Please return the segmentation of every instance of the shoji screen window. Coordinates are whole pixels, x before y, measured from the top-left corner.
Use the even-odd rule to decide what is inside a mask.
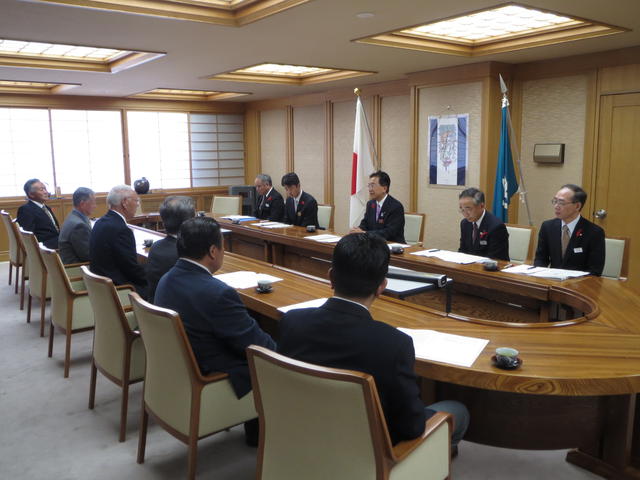
[[[29,178],[38,178],[47,184],[52,194],[54,187],[54,181],[48,109],[0,108],[0,196],[24,196],[23,185]]]
[[[244,154],[243,115],[221,114],[190,114],[191,146],[193,187],[202,187],[224,185],[244,185]]]
[[[107,192],[115,185],[124,183],[124,169],[121,115],[119,111],[51,110],[52,133],[56,171],[56,183],[64,193],[71,193],[80,186],[87,187],[99,192]]]
[[[144,176],[149,180],[151,189],[191,187],[189,145],[188,113],[156,112],[129,112],[127,115],[129,146],[130,169],[132,182]]]

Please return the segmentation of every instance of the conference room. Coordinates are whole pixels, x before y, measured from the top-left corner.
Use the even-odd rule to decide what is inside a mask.
[[[0,16],[0,209],[13,221],[25,202],[24,182],[38,178],[51,195],[44,202],[61,227],[74,211],[73,193],[81,186],[95,191],[94,219],[108,214],[107,193],[121,183],[137,188],[140,205],[128,220],[143,267],[149,251],[141,242],[166,238],[159,211],[167,196],[188,196],[195,211],[219,220],[226,254],[218,274],[251,271],[280,278],[267,295],[246,287],[236,291],[251,316],[278,342],[281,308],[332,296],[328,273],[337,241],[360,224],[372,182],[403,206],[404,239],[390,256],[390,266],[444,279],[442,287],[428,283],[402,292],[393,281],[369,309],[374,319],[399,327],[488,341],[468,366],[417,356],[415,365],[422,401],[458,400],[468,407],[472,419],[456,458],[444,460],[454,478],[640,478],[640,436],[636,400],[640,385],[640,345],[635,315],[640,287],[637,218],[629,200],[639,168],[635,163],[640,109],[640,6],[634,1],[533,0],[503,13],[491,0],[436,1],[210,1],[88,2],[81,0],[7,0]],[[57,324],[51,352],[47,338],[55,312],[46,283],[54,282],[45,250],[40,268],[30,264],[41,248],[11,223],[0,230],[1,274],[11,281],[2,287],[3,403],[12,414],[3,416],[0,469],[14,476],[173,478],[187,476],[188,450],[152,418],[148,425],[145,463],[136,464],[144,381],[129,386],[124,443],[119,441],[122,389],[98,373],[93,409],[87,409],[92,373],[94,324],[72,336]],[[540,277],[518,273],[518,265],[534,266],[542,224],[556,215],[559,189],[568,184],[581,186],[587,198],[559,208],[580,208],[581,218],[605,231],[606,256],[603,275]],[[459,195],[471,187],[484,192],[485,215],[501,208],[509,237],[509,260],[498,258],[493,272],[489,264],[452,262],[445,252],[459,253],[464,209]],[[295,171],[302,191],[318,202],[318,227],[273,228],[235,215],[253,217],[261,201],[255,178],[269,174],[273,189],[288,198],[281,178]],[[196,442],[198,477],[253,478],[266,462],[260,450],[245,446],[241,425]],[[502,370],[491,359],[500,346],[519,350],[519,368]],[[491,30],[471,39],[456,16],[480,17]],[[354,181],[354,155],[371,163],[360,182]],[[508,150],[516,187],[500,177]],[[389,174],[390,185],[368,178],[377,169]],[[352,218],[352,199],[359,190],[362,213]],[[60,277],[84,283],[80,267]],[[309,431],[302,441],[323,451]],[[49,274],[45,284],[37,283],[37,269]],[[578,226],[575,237],[589,236]],[[117,292],[126,304],[129,292]],[[135,316],[127,306],[124,319]]]

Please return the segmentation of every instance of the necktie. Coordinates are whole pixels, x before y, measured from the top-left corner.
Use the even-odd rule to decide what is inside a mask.
[[[564,257],[569,243],[570,241],[570,234],[568,225],[565,224],[563,227],[562,238],[561,237],[562,252],[562,256]]]
[[[376,221],[378,220],[380,215],[381,209],[381,208],[379,203],[376,203]]]
[[[473,226],[472,241],[475,245],[478,239],[478,226],[476,222],[473,222]]]
[[[43,209],[51,221],[55,229],[58,230],[58,228],[54,219],[51,213],[47,207],[43,205],[42,209]]]

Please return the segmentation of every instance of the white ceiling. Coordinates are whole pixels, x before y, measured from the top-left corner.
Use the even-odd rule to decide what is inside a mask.
[[[41,3],[36,0],[0,0],[0,38],[166,52],[164,58],[115,74],[0,67],[0,79],[34,81],[80,83],[80,87],[70,90],[68,95],[112,96],[121,97],[156,88],[173,88],[251,92],[252,95],[229,101],[248,101],[324,91],[337,87],[351,87],[400,79],[407,73],[449,66],[488,61],[519,63],[640,45],[640,0],[526,0],[525,4],[628,28],[629,32],[598,38],[474,58],[429,53],[355,43],[352,39],[496,5],[500,0],[316,0],[242,27],[230,27],[194,22]],[[289,86],[207,80],[207,76],[266,61],[271,62],[376,71],[376,75],[309,86]],[[374,18],[358,19],[356,13],[371,12]]]

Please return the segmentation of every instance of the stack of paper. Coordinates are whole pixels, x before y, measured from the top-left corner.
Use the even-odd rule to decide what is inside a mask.
[[[436,249],[430,249],[417,252],[411,252],[411,254],[421,256],[438,258],[444,261],[461,264],[468,264],[485,261],[488,258],[463,253]]]
[[[335,243],[339,241],[342,237],[340,236],[329,234],[320,234],[322,235],[317,235],[307,236],[303,238],[308,239],[316,241],[322,243]]]
[[[411,336],[413,340],[416,358],[418,358],[467,367],[471,367],[484,348],[488,345],[489,340],[443,333],[431,330],[426,330],[399,328],[399,330]]]
[[[279,311],[285,313],[291,310],[304,308],[308,308],[319,307],[325,303],[329,299],[325,298],[316,299],[304,302],[291,305],[278,308]]]
[[[214,277],[235,289],[256,288],[258,285],[258,280],[268,280],[272,282],[280,281],[283,279],[274,276],[248,271],[238,271],[236,272],[214,275]]]
[[[252,225],[264,228],[286,228],[292,226],[290,225],[279,222],[274,222],[269,221],[265,222],[259,222]]]
[[[537,267],[523,264],[503,269],[502,271],[508,273],[512,273],[529,275],[534,277],[561,280],[589,275],[589,272],[573,270],[560,269],[541,267]]]

